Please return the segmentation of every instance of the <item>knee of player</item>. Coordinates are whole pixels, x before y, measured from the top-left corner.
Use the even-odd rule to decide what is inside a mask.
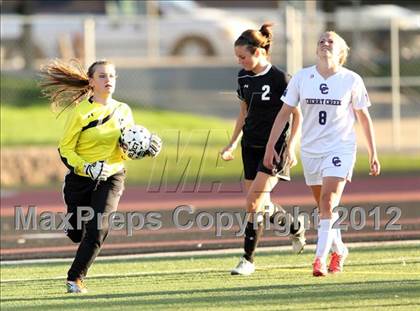
[[[80,232],[72,231],[68,231],[67,234],[68,238],[74,243],[80,243],[82,239],[82,233]]]
[[[88,232],[85,237],[89,243],[97,247],[101,247],[105,240],[108,234],[108,230],[100,229],[102,230],[97,230],[94,232]]]
[[[320,208],[326,210],[331,210],[335,207],[334,204],[335,203],[334,196],[332,193],[322,193],[320,199]]]
[[[252,196],[248,196],[246,200],[246,204],[247,212],[257,212],[258,210],[259,205],[258,203],[258,199]]]

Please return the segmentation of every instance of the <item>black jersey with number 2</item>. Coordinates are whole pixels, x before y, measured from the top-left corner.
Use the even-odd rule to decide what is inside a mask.
[[[239,99],[246,103],[248,111],[243,128],[243,133],[242,144],[246,146],[264,146],[267,144],[273,124],[278,113],[282,106],[281,96],[286,88],[290,78],[288,74],[269,64],[263,72],[256,74],[251,71],[241,70],[238,74],[238,87],[237,92]],[[282,143],[286,138],[288,131],[289,123],[287,123],[282,134],[279,139],[278,143]]]

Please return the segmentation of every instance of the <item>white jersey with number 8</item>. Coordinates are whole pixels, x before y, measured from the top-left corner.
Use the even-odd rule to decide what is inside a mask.
[[[290,106],[296,107],[300,104],[303,116],[303,120],[301,146],[301,154],[307,157],[321,157],[335,151],[354,153],[356,149],[356,139],[354,127],[355,119],[354,109],[362,109],[370,106],[370,103],[365,86],[361,77],[356,73],[345,68],[341,68],[337,73],[325,79],[319,74],[315,66],[311,66],[303,69],[293,76],[288,85],[281,99],[285,103]]]

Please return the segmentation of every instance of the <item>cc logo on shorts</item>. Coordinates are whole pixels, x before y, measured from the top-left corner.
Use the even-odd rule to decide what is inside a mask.
[[[322,94],[328,94],[329,89],[327,85],[328,84],[323,83],[321,84],[320,84],[319,88]]]
[[[332,164],[337,167],[340,167],[341,165],[341,161],[339,157],[336,156],[332,158]]]

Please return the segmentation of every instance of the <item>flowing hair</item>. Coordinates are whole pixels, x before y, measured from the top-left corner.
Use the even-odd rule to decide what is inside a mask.
[[[96,61],[85,71],[80,61],[76,59],[72,59],[69,63],[58,59],[55,59],[46,65],[42,66],[40,72],[41,79],[40,84],[42,95],[50,99],[51,107],[54,112],[61,110],[59,115],[67,108],[78,103],[88,97],[92,96],[93,90],[89,83],[89,79],[93,77],[97,65],[104,65],[113,64],[105,60]]]

